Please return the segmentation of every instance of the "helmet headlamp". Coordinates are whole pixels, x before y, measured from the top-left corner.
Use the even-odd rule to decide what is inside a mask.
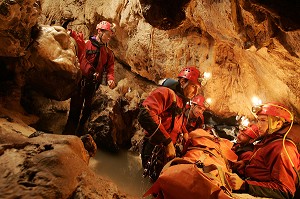
[[[257,105],[253,106],[251,111],[255,114],[260,113],[258,112],[262,111],[263,105]]]

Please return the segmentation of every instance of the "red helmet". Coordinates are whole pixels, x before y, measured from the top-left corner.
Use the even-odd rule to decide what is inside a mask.
[[[206,104],[204,96],[200,95],[198,95],[194,97],[191,99],[191,102],[202,107],[205,107],[206,109]]]
[[[192,66],[188,66],[188,67],[183,68],[181,72],[178,74],[178,78],[179,77],[185,78],[193,82],[198,83],[199,83],[198,78],[200,78],[200,72],[196,67]]]
[[[97,23],[96,30],[100,29],[103,30],[107,30],[113,32],[113,25],[110,23],[106,21],[101,21],[98,25]]]
[[[269,103],[263,104],[259,106],[252,107],[252,112],[253,112],[257,115],[261,115],[259,114],[266,115],[275,116],[283,118],[288,122],[290,122],[293,120],[293,116],[291,112],[283,105],[279,103],[275,102],[273,102]]]
[[[252,124],[249,128],[248,126],[245,130],[241,131],[248,136],[253,139],[257,139],[259,136],[259,130],[257,126],[258,125]]]

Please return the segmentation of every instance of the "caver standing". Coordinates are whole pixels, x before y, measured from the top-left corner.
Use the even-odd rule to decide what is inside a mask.
[[[88,41],[84,42],[82,34],[74,31],[70,30],[70,35],[74,38],[77,43],[78,47],[78,55],[81,70],[82,74],[82,79],[79,84],[78,87],[74,93],[71,98],[69,115],[67,123],[63,132],[63,134],[75,134],[79,136],[85,134],[83,131],[85,124],[90,116],[92,109],[91,104],[96,91],[101,83],[106,84],[112,89],[115,87],[114,72],[114,55],[111,49],[108,48],[107,45],[111,38],[113,34],[113,25],[106,21],[102,21],[96,26],[97,34],[91,37],[90,37]]]

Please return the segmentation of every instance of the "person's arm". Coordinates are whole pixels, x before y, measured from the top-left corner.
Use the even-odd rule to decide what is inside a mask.
[[[249,193],[250,195],[270,198],[291,198],[291,195],[288,193],[283,192],[278,189],[262,186],[262,185],[266,185],[266,182],[265,182],[259,186],[259,185],[248,184],[250,183],[248,182],[254,182],[256,181],[243,180],[235,173],[232,174],[228,173],[226,174],[229,175],[229,178],[228,178],[231,188],[236,191],[242,193]]]
[[[267,157],[265,159],[265,164],[270,166],[270,180],[266,181],[260,181],[254,180],[255,176],[254,173],[252,179],[247,180],[243,180],[235,174],[230,176],[229,180],[233,190],[236,190],[248,193],[253,196],[273,198],[292,198],[292,196],[296,190],[295,183],[297,180],[297,175],[288,159],[286,154],[282,147],[281,140],[277,144],[276,150],[271,150]],[[286,147],[289,154],[295,165],[299,165],[299,156],[297,150],[295,146],[290,145],[290,143],[286,143]]]
[[[80,67],[82,74],[82,75],[87,77],[92,76],[95,71],[92,66],[86,58],[86,44],[84,40],[83,35],[82,33],[77,33],[76,31],[70,30],[69,29],[70,35],[76,42],[78,51],[77,52],[77,56],[79,61]]]
[[[109,48],[105,47],[104,47],[107,53],[107,61],[105,65],[104,65],[106,72],[107,85],[112,89],[116,87],[114,75],[114,57],[113,50],[112,52]]]
[[[172,106],[173,100],[175,93],[169,89],[164,87],[160,87],[150,93],[150,94],[144,101],[138,117],[138,120],[142,127],[148,132],[150,141],[153,144],[164,144],[166,147],[170,142],[171,144],[172,140],[169,134],[165,128],[166,127],[161,124],[161,119],[160,115],[170,107]]]
[[[187,129],[186,130],[186,125],[183,125],[182,128],[184,143],[186,143],[188,141],[189,137],[189,133]]]
[[[251,151],[247,151],[243,152],[243,153],[239,155],[239,160],[247,161],[250,160],[251,156],[252,158],[253,152]]]
[[[249,186],[249,194],[263,197],[282,198],[290,198],[292,194],[294,194],[296,190],[297,175],[290,162],[282,146],[282,140],[278,141],[278,146],[281,146],[281,148],[276,148],[276,151],[272,151],[272,153],[276,153],[276,157],[275,155],[274,158],[267,162],[271,167],[271,177],[270,181],[266,182],[261,182],[250,180],[245,180]],[[299,165],[299,155],[296,148],[293,144],[289,142],[285,142],[286,148],[289,154],[295,165]]]

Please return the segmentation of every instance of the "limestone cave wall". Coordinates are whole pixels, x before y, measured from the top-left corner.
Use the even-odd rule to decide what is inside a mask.
[[[195,65],[203,72],[210,72],[212,77],[203,88],[205,97],[212,99],[211,109],[218,114],[225,115],[239,114],[250,115],[251,99],[255,95],[261,98],[263,102],[272,101],[280,101],[290,107],[298,118],[300,109],[299,102],[299,57],[300,53],[299,36],[299,2],[295,0],[290,1],[224,0],[197,0],[175,1],[143,0],[126,1],[121,0],[103,1],[46,1],[42,2],[42,14],[39,19],[39,23],[50,25],[61,25],[68,19],[74,20],[68,24],[68,28],[81,31],[87,36],[93,34],[97,23],[101,20],[107,20],[113,22],[117,25],[116,34],[110,45],[114,52],[118,61],[129,68],[133,72],[156,83],[161,79],[168,77],[175,78],[181,68],[188,65]]]

